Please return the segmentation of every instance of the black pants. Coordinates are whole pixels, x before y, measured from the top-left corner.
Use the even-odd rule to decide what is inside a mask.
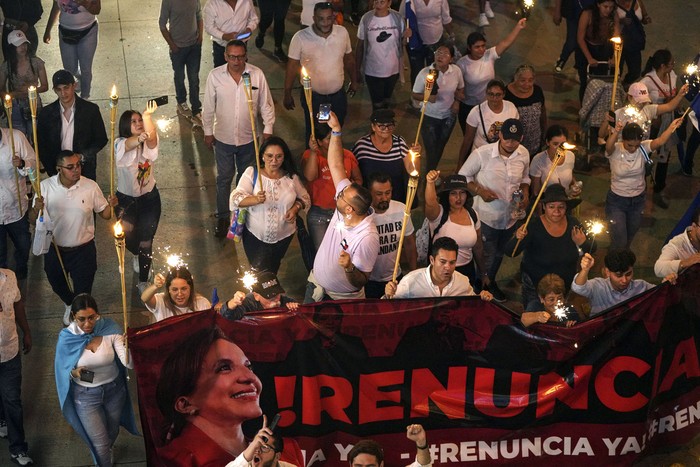
[[[154,187],[152,191],[138,197],[131,197],[118,192],[116,193],[121,210],[120,217],[124,228],[126,248],[133,254],[139,256],[139,282],[147,282],[152,262],[153,240],[158,226],[161,213],[161,200],[158,189]]]
[[[280,48],[284,39],[285,31],[285,20],[291,1],[292,0],[258,0],[258,4],[260,12],[259,35],[264,36],[267,30],[274,21],[274,27],[273,31],[274,37],[275,47]]]
[[[627,68],[627,72],[622,82],[625,87],[626,88],[641,76],[642,66],[642,51],[638,50],[629,50],[623,47],[623,50],[621,56],[621,68],[623,67],[623,63]]]
[[[213,61],[214,67],[222,66],[222,65],[226,64],[225,53],[225,47],[224,47],[213,41],[212,42],[212,47]]]
[[[384,78],[365,75],[365,80],[372,102],[373,108],[388,108],[397,81],[400,75],[396,74],[389,77]]]
[[[458,118],[458,122],[461,128],[463,134],[465,134],[466,128],[466,120],[468,115],[471,110],[476,105],[471,105],[460,102],[459,105]],[[468,147],[468,152],[470,149]]]
[[[252,268],[258,272],[267,271],[277,274],[282,259],[285,255],[294,236],[294,234],[275,243],[267,243],[260,240],[246,229],[243,230],[242,241],[247,258]]]
[[[65,279],[54,245],[52,244],[49,250],[44,256],[44,268],[49,282],[53,290],[67,306],[71,304],[75,296],[81,293],[91,293],[92,287],[97,266],[95,241],[92,240],[82,245],[74,248],[59,248],[65,269],[73,284],[73,292],[71,292]]]

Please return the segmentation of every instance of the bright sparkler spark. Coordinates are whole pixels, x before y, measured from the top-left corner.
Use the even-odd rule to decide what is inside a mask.
[[[170,128],[172,123],[172,119],[170,118],[160,117],[162,118],[157,119],[156,121],[156,125],[161,133],[166,133]]]
[[[691,75],[693,75],[697,73],[698,71],[698,67],[696,64],[692,63],[686,66],[686,74]]]
[[[241,282],[242,282],[244,287],[250,291],[252,291],[253,286],[257,283],[257,279],[255,275],[250,271],[246,271],[243,276],[242,275]]]
[[[170,268],[176,268],[180,267],[184,265],[184,263],[180,255],[174,254],[172,254],[167,256],[166,262]]]
[[[533,7],[534,5],[534,0],[524,0],[523,2],[523,6],[527,9],[529,9]]]
[[[560,299],[555,306],[554,313],[555,317],[560,321],[563,321],[566,317],[566,313],[568,308]]]
[[[598,221],[589,221],[588,226],[588,234],[595,236],[603,232],[604,228],[604,224]]]

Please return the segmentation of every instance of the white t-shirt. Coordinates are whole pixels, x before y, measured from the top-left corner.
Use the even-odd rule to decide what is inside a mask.
[[[441,226],[439,231],[433,238],[434,241],[442,237],[449,237],[455,240],[459,246],[456,266],[461,267],[471,262],[473,258],[473,248],[477,241],[477,231],[482,226],[478,218],[474,219],[470,217],[471,221],[471,225],[464,225],[453,223],[448,217],[447,221]],[[429,227],[432,235],[439,224],[443,214],[443,207],[440,205],[440,211],[436,219],[429,222]]]
[[[374,212],[374,220],[379,236],[379,253],[374,267],[370,275],[369,280],[382,282],[391,280],[398,250],[399,237],[401,232],[405,208],[405,204],[391,199],[388,210],[382,214]],[[408,236],[414,233],[414,227],[409,216],[404,236]]]
[[[371,42],[371,47],[365,45],[367,52],[365,59],[364,69],[364,73],[370,76],[384,78],[392,76],[399,73],[399,58],[395,52],[397,48],[397,41],[400,41],[402,33],[397,27],[390,15],[379,17],[373,14],[366,14],[362,18],[357,30],[357,38],[366,42]],[[367,28],[368,37],[365,37],[365,21],[369,21]]]
[[[311,26],[313,23],[313,13],[315,4],[319,2],[316,0],[302,0],[302,10],[300,16],[300,21],[301,25],[306,26]]]
[[[645,159],[643,154],[641,148],[633,153],[626,152],[622,143],[618,141],[612,154],[605,156],[609,159],[611,174],[611,190],[616,194],[623,197],[633,197],[641,194],[646,190],[645,167]],[[651,140],[645,140],[641,144],[650,156],[652,152],[650,146]]]
[[[504,100],[502,112],[498,113],[493,112],[485,101],[471,109],[466,120],[467,125],[477,128],[473,143],[472,150],[476,149],[486,144],[497,142],[499,139],[499,132],[504,121],[510,118],[519,118],[518,110],[512,102]],[[481,116],[483,116],[483,126],[482,123]],[[486,134],[483,133],[485,128]],[[478,111],[481,110],[481,115]]]
[[[67,29],[74,30],[83,30],[97,21],[97,17],[91,13],[84,7],[80,5],[74,0],[55,0],[60,10],[59,20],[59,24]]]
[[[411,2],[412,8],[416,16],[419,34],[424,44],[429,45],[438,43],[442,37],[444,30],[444,25],[448,24],[452,22],[448,0],[428,0],[427,5],[425,0]],[[405,2],[401,1],[400,11],[404,16],[405,8]]]
[[[573,171],[575,163],[575,155],[570,151],[565,151],[564,163],[557,166],[548,181],[547,186],[559,184],[568,190],[573,179]],[[545,150],[535,156],[530,163],[530,175],[532,179],[540,178],[542,182],[547,176],[553,164]]]
[[[465,55],[458,60],[456,64],[462,72],[465,85],[465,103],[468,105],[477,105],[485,100],[486,88],[489,81],[495,78],[495,71],[494,64],[496,60],[500,58],[496,51],[495,47],[488,48],[481,59],[474,60]]]
[[[156,321],[160,321],[170,317],[175,316],[171,310],[164,304],[164,292],[154,294],[156,302],[155,306],[153,308],[146,304],[147,309],[154,315]],[[194,301],[194,310],[187,307],[176,307],[180,312],[179,314],[191,313],[194,311],[201,311],[210,309],[212,305],[209,300],[198,294],[197,294]]]
[[[344,226],[344,218],[336,209],[332,216],[328,227],[316,255],[313,271],[314,276],[319,285],[328,291],[340,293],[353,293],[359,290],[350,283],[345,272],[338,262],[341,250],[345,250],[350,255],[352,263],[359,270],[367,273],[371,272],[375,264],[379,250],[379,236],[375,225],[373,212],[362,220],[358,225],[351,227]],[[341,191],[352,183],[347,179],[343,179],[336,187],[336,198]]]
[[[342,89],[345,78],[344,65],[344,56],[352,52],[351,44],[348,32],[343,26],[333,25],[331,33],[327,38],[317,35],[312,26],[296,32],[290,42],[288,53],[289,58],[300,61],[301,65],[305,67],[311,79],[313,92],[325,95],[332,94]]]
[[[437,80],[438,88],[437,97],[435,102],[428,102],[426,106],[425,115],[439,119],[443,119],[448,118],[452,114],[451,107],[455,99],[455,91],[464,87],[464,84],[461,72],[455,65],[450,64],[446,72],[440,72]],[[413,93],[423,93],[425,89],[425,80],[433,65],[422,69],[417,76],[413,88]]]

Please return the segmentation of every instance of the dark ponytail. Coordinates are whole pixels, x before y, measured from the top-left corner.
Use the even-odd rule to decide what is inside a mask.
[[[651,55],[647,61],[644,69],[642,72],[642,76],[646,75],[653,70],[658,70],[662,66],[671,62],[672,60],[672,56],[671,52],[667,49],[660,49],[656,51]]]

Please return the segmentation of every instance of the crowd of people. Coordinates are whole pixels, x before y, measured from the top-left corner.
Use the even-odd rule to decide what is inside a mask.
[[[669,208],[664,192],[671,149],[677,150],[684,175],[692,175],[692,157],[700,139],[696,128],[686,149],[686,120],[673,113],[698,90],[689,85],[679,86],[671,51],[658,49],[643,68],[644,26],[652,21],[641,0],[555,1],[553,22],[566,18],[567,38],[554,70],[561,73],[571,52],[575,54],[583,101],[593,69],[612,60],[611,37],[621,35],[625,44],[623,85],[627,100],[601,123],[598,133],[612,174],[605,209],[612,241],[599,278],[589,278],[598,246],[572,212],[587,196],[573,172],[575,155],[564,146],[569,131],[548,121],[547,105],[533,66],[525,63],[512,70],[509,83],[498,78],[494,65],[528,26],[521,18],[506,37],[489,49],[483,29],[468,35],[465,44],[455,44],[456,25],[447,0],[422,0],[412,3],[371,0],[364,15],[359,1],[351,2],[350,19],[357,27],[356,38],[345,28],[342,2],[303,2],[302,25],[284,52],[285,26],[290,0],[184,0],[162,0],[159,23],[172,63],[178,113],[203,129],[205,145],[214,152],[216,167],[216,237],[240,234],[245,255],[258,278],[249,293],[240,291],[217,305],[196,292],[191,272],[179,265],[164,275],[151,272],[153,245],[161,214],[161,201],[154,174],[161,138],[152,117],[158,106],[150,100],[143,111],[126,110],[119,119],[115,150],[116,193],[106,197],[96,181],[98,154],[109,142],[99,107],[90,101],[93,62],[99,35],[100,0],[55,1],[42,40],[49,44],[56,21],[63,68],[49,75],[42,60],[36,56],[41,2],[31,1],[20,12],[0,1],[5,16],[0,86],[12,99],[11,129],[0,128],[0,351],[0,437],[9,437],[11,460],[20,465],[31,464],[22,424],[20,351],[32,349],[23,296],[30,250],[44,257],[45,277],[66,308],[56,350],[56,385],[63,415],[85,442],[99,467],[112,466],[112,450],[120,424],[137,433],[123,371],[131,365],[121,332],[113,321],[101,317],[91,292],[98,265],[95,238],[96,217],[120,219],[137,278],[139,296],[156,321],[213,307],[230,320],[244,319],[248,312],[277,308],[296,310],[303,303],[343,299],[385,299],[477,295],[484,301],[507,301],[497,279],[503,257],[521,254],[522,325],[550,322],[570,327],[654,286],[632,277],[636,258],[630,247],[640,226],[649,176],[656,161],[653,202],[662,209]],[[274,58],[285,66],[283,107],[295,111],[294,90],[303,71],[315,77],[309,102],[302,86],[300,96],[307,148],[298,165],[287,141],[275,134],[275,107],[264,70],[248,62],[249,45],[264,48],[266,31],[273,23]],[[183,403],[185,382],[162,388],[171,405],[160,409],[173,417],[173,429],[214,443],[243,465],[268,453],[280,465],[274,433],[265,426],[252,441],[243,440],[239,422],[226,437],[190,423],[202,414]],[[672,284],[679,273],[700,261],[700,210],[693,214],[692,225],[665,246],[653,270]],[[397,135],[394,88],[404,72],[404,50],[412,84],[408,108],[423,107],[422,146]],[[308,262],[308,281],[304,298],[288,296],[276,275],[296,233]],[[369,132],[345,150],[343,136],[349,98],[364,82],[371,99]],[[447,168],[440,161],[457,121],[464,133],[456,167]],[[214,68],[208,75],[200,101],[199,74],[204,33],[211,37]],[[239,366],[248,367],[242,350],[224,336],[211,336],[209,345],[219,345]],[[412,424],[406,435],[419,447],[415,465],[429,465],[423,428]],[[495,16],[489,1],[479,1],[478,25],[485,28]],[[381,463],[382,449],[368,441],[356,454]],[[163,458],[181,459],[189,445],[173,441]],[[590,306],[577,309],[567,304],[570,291],[585,297]],[[415,225],[404,213],[420,207],[426,222]],[[34,142],[31,117],[32,97],[37,96],[37,136]],[[41,95],[52,88],[58,100],[42,108]],[[14,263],[9,270],[7,236],[14,246]],[[421,190],[418,197],[407,199],[409,190]],[[554,309],[565,306],[563,319]],[[177,361],[170,370],[177,379]]]

